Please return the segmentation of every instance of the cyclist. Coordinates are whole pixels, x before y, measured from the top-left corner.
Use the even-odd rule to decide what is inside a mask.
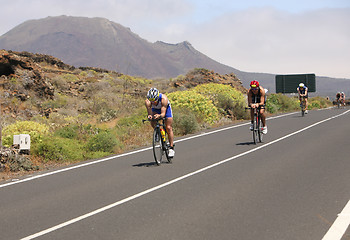
[[[257,107],[260,112],[261,118],[263,126],[263,130],[262,132],[263,134],[267,134],[267,128],[266,123],[265,110],[264,108],[266,100],[265,93],[265,89],[261,87],[258,81],[255,80],[250,83],[250,87],[251,87],[248,92],[248,104],[251,108],[251,121],[250,130],[253,130],[253,125],[254,113],[253,109]]]
[[[336,103],[338,106],[338,103],[340,107],[341,101],[341,93],[339,92],[337,92],[336,97]]]
[[[303,84],[305,83],[300,83],[298,88],[297,89],[299,96],[299,100],[301,105],[302,104],[301,99],[302,96],[304,96],[305,102],[305,108],[306,110],[308,106],[308,88]],[[309,113],[307,112],[309,111],[305,110],[305,113]]]
[[[173,144],[174,136],[172,126],[173,120],[172,111],[171,107],[170,102],[167,97],[167,96],[161,93],[155,88],[151,88],[148,92],[147,94],[147,98],[145,101],[145,105],[147,109],[148,115],[148,119],[154,119],[165,118],[165,124],[168,135],[170,147],[169,152],[169,157],[174,157],[175,153],[174,148],[174,142]],[[152,127],[154,128],[156,124],[155,122],[151,122]]]
[[[344,106],[346,105],[345,100],[345,93],[343,92],[341,92],[340,97],[341,104],[342,102]]]

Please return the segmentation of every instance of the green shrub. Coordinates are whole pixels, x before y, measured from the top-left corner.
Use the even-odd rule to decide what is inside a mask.
[[[144,119],[146,119],[147,115],[147,111],[145,107],[143,106],[136,110],[134,114],[121,118],[118,122],[116,127],[120,129],[123,128],[137,128],[141,127],[143,118]]]
[[[217,107],[221,114],[228,115],[237,119],[244,119],[248,117],[245,110],[246,101],[243,93],[237,90],[230,85],[226,85],[214,83],[210,83],[208,84],[199,85],[194,88],[194,91],[203,95],[207,97],[212,100],[213,104]]]
[[[82,144],[78,141],[74,139],[70,139],[58,137],[51,136],[49,137],[47,136],[43,138],[43,141],[33,146],[33,154],[43,157],[45,161],[51,160],[52,161],[76,161],[85,159],[84,154],[85,152]]]
[[[266,107],[267,111],[271,113],[284,112],[292,111],[300,109],[299,108],[299,102],[297,98],[292,98],[287,96],[280,93],[276,94],[272,94],[267,97],[266,103]]]
[[[219,119],[219,112],[210,99],[192,90],[186,90],[188,91],[175,92],[167,94],[167,95],[171,102],[172,106],[180,108],[190,109],[194,113],[198,119],[202,120],[207,123],[213,123]]]
[[[63,79],[64,79],[69,82],[76,82],[80,79],[75,75],[71,74],[65,74],[64,76],[63,74]]]
[[[57,136],[64,138],[74,139],[77,138],[78,134],[79,127],[76,125],[68,125],[66,126],[65,126],[56,130],[54,134]]]
[[[318,96],[316,97],[309,98],[309,109],[318,108],[326,108],[330,106],[332,106],[332,102],[326,99],[327,98],[319,97]]]
[[[49,133],[49,128],[47,125],[31,121],[18,121],[15,123],[5,127],[2,132],[2,137],[3,145],[8,147],[12,145],[13,143],[13,135],[25,134],[29,134],[30,135],[31,143],[36,143],[41,141],[43,136]]]
[[[94,152],[102,151],[103,152],[113,152],[113,149],[119,145],[121,145],[120,144],[115,135],[108,131],[102,131],[96,135],[92,136],[87,143],[87,145],[86,145],[88,150]]]
[[[53,100],[49,100],[42,103],[42,108],[44,109],[53,108],[51,109],[59,108],[63,108],[67,106],[68,101],[68,97],[64,95],[62,95],[58,93],[58,94],[55,95],[55,99]]]
[[[195,116],[189,109],[185,109],[181,110],[173,109],[173,130],[175,135],[184,135],[194,133],[200,129],[198,128],[200,128]]]

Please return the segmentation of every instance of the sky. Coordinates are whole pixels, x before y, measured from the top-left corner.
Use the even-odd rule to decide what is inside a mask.
[[[0,0],[1,9],[0,22],[0,36],[25,21],[59,15],[90,17],[102,17],[127,27],[142,38],[150,42],[161,41],[173,44],[188,41],[196,50],[221,63],[242,71],[281,74],[314,73],[318,76],[323,76],[341,78],[350,78],[350,0],[72,0],[68,1],[56,0]]]

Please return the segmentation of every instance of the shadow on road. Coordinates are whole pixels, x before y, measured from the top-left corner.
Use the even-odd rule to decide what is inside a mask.
[[[133,167],[154,167],[158,165],[154,162],[150,162],[148,163],[141,163],[133,165]]]
[[[254,142],[244,142],[242,143],[238,143],[235,145],[254,145]]]
[[[141,163],[133,165],[133,167],[155,167],[159,166],[154,162],[151,162],[149,163]],[[162,166],[164,164],[171,164],[168,162],[162,162]]]

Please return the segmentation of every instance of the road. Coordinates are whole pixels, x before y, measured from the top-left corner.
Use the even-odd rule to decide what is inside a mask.
[[[264,136],[264,142],[253,146],[248,122],[245,122],[176,139],[176,157],[172,164],[163,164],[157,167],[153,162],[152,149],[146,148],[108,158],[87,162],[58,170],[25,177],[13,182],[3,182],[0,186],[0,214],[1,239],[111,239],[136,240],[179,239],[204,240],[202,239],[277,240],[322,239],[333,226],[338,232],[340,227],[334,226],[339,213],[345,220],[345,226],[349,226],[350,212],[343,210],[350,199],[350,168],[349,153],[350,109],[329,109],[318,111],[311,111],[304,118],[298,113],[285,114],[267,119],[269,133]],[[350,230],[343,227],[342,239],[350,239]]]

